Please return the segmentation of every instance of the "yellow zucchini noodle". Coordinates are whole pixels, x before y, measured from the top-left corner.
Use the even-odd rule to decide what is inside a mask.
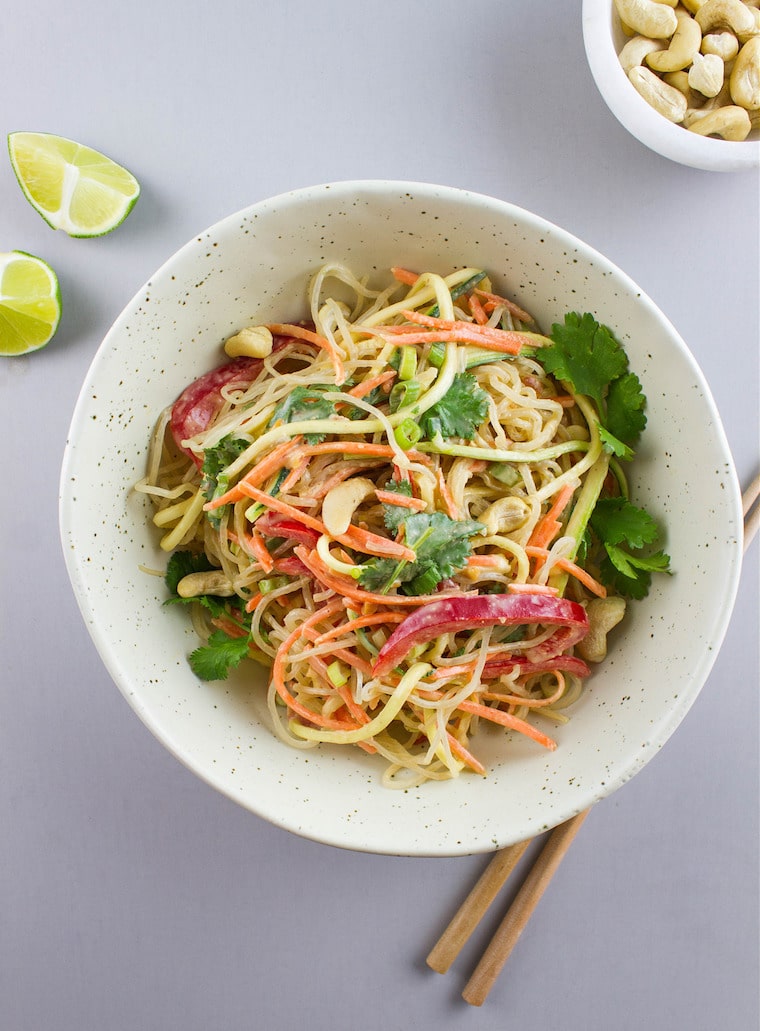
[[[197,381],[157,419],[145,478],[135,487],[152,501],[151,517],[165,552],[172,553],[167,579],[174,602],[187,603],[201,641],[189,661],[201,679],[224,678],[231,667],[254,660],[270,669],[268,702],[275,734],[294,748],[351,744],[384,759],[383,782],[397,788],[486,769],[477,756],[477,726],[525,734],[541,749],[556,747],[546,730],[567,720],[565,709],[580,697],[589,663],[604,658],[607,630],[623,616],[624,600],[601,584],[598,566],[584,553],[581,539],[592,503],[603,489],[619,492],[600,433],[598,408],[545,371],[540,353],[550,343],[527,313],[499,293],[482,270],[464,267],[445,276],[394,269],[384,289],[374,289],[342,264],[322,267],[309,283],[309,321],[243,328],[226,345],[219,367]]]

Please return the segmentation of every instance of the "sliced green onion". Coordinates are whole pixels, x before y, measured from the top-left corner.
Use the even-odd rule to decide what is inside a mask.
[[[400,347],[400,360],[398,368],[398,373],[400,381],[405,381],[412,380],[416,372],[417,366],[417,353],[415,347],[408,345]]]
[[[495,479],[509,487],[516,485],[521,478],[519,473],[515,466],[509,463],[492,463],[487,472]]]
[[[403,450],[409,450],[421,439],[422,431],[418,424],[413,419],[407,418],[402,421],[394,430],[394,436],[397,443]]]
[[[445,344],[437,342],[432,344],[428,356],[428,363],[436,368],[440,368],[443,363],[445,356]]]
[[[348,678],[343,671],[341,664],[338,660],[334,660],[327,668],[327,675],[333,685],[337,687],[340,687],[347,683]]]
[[[410,583],[411,593],[418,595],[426,595],[432,593],[435,589],[440,581],[440,577],[438,571],[435,567],[429,567],[416,576]]]
[[[421,392],[421,385],[418,380],[413,379],[408,381],[396,383],[391,390],[389,397],[389,403],[390,411],[394,412],[403,407],[408,407],[416,401]]]
[[[284,586],[289,582],[288,577],[284,576],[279,577],[265,578],[258,581],[257,586],[260,593],[265,595],[275,590],[280,587]]]

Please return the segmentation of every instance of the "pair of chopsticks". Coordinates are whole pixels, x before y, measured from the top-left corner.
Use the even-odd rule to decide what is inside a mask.
[[[526,926],[535,908],[552,879],[589,810],[585,810],[558,826],[551,832],[462,992],[463,1000],[474,1006],[482,1005]],[[446,973],[519,862],[531,841],[525,840],[496,852],[492,859],[427,957],[427,964],[438,973]],[[760,527],[760,474],[741,496],[744,519],[744,546],[745,552]]]

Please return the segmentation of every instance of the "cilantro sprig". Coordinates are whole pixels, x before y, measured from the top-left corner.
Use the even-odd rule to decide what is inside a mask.
[[[304,420],[327,419],[336,413],[335,403],[324,397],[324,393],[337,390],[335,385],[325,384],[313,384],[309,386],[297,386],[288,395],[274,410],[269,422],[270,427],[282,423],[298,422]],[[320,443],[324,438],[324,434],[307,434],[304,438],[307,444]]]
[[[483,524],[470,520],[455,520],[440,512],[411,514],[400,520],[392,510],[401,506],[384,505],[386,525],[403,525],[405,543],[415,551],[415,561],[375,558],[364,564],[359,580],[360,585],[370,591],[385,593],[397,584],[404,595],[430,594],[440,582],[450,577],[464,566],[471,552],[470,538],[484,531]]]
[[[670,573],[670,558],[664,551],[648,552],[648,547],[656,544],[660,536],[660,529],[657,523],[647,511],[634,505],[624,497],[599,498],[589,520],[589,530],[604,550],[604,557],[600,563],[600,577],[605,585],[614,589],[617,593],[636,599],[644,598],[650,589],[652,572]]]
[[[551,344],[541,349],[540,360],[546,371],[570,385],[575,393],[585,395],[595,403],[600,419],[600,436],[606,448],[619,457],[627,460],[633,457],[633,446],[646,426],[645,399],[638,377],[630,371],[626,352],[609,327],[602,325],[589,313],[572,312],[565,315],[564,323],[554,323],[550,334]]]
[[[221,439],[218,444],[205,450],[202,470],[203,476],[201,488],[208,501],[212,501],[226,493],[230,486],[229,478],[225,473],[226,468],[250,445],[250,440],[229,435]],[[218,527],[221,520],[221,508],[207,512],[207,516],[212,525]]]
[[[249,654],[250,639],[248,635],[234,638],[219,630],[215,630],[210,636],[206,644],[198,647],[188,657],[189,664],[196,676],[205,681],[226,679],[232,669],[237,667]]]
[[[474,375],[468,372],[456,374],[452,384],[440,400],[423,412],[419,419],[419,424],[424,438],[431,440],[437,435],[445,439],[452,437],[470,440],[475,437],[476,429],[485,419],[488,413],[488,395],[480,388]]]

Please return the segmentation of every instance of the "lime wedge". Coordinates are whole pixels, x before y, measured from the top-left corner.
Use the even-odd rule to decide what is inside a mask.
[[[123,222],[139,197],[140,186],[132,174],[101,153],[54,134],[30,132],[12,132],[8,137],[10,159],[20,186],[29,202],[54,229],[61,229],[73,237],[96,237],[110,232]]]
[[[57,329],[61,313],[61,300],[58,280],[52,268],[43,260],[20,251],[0,253],[0,355],[20,355],[39,349],[49,342]]]

